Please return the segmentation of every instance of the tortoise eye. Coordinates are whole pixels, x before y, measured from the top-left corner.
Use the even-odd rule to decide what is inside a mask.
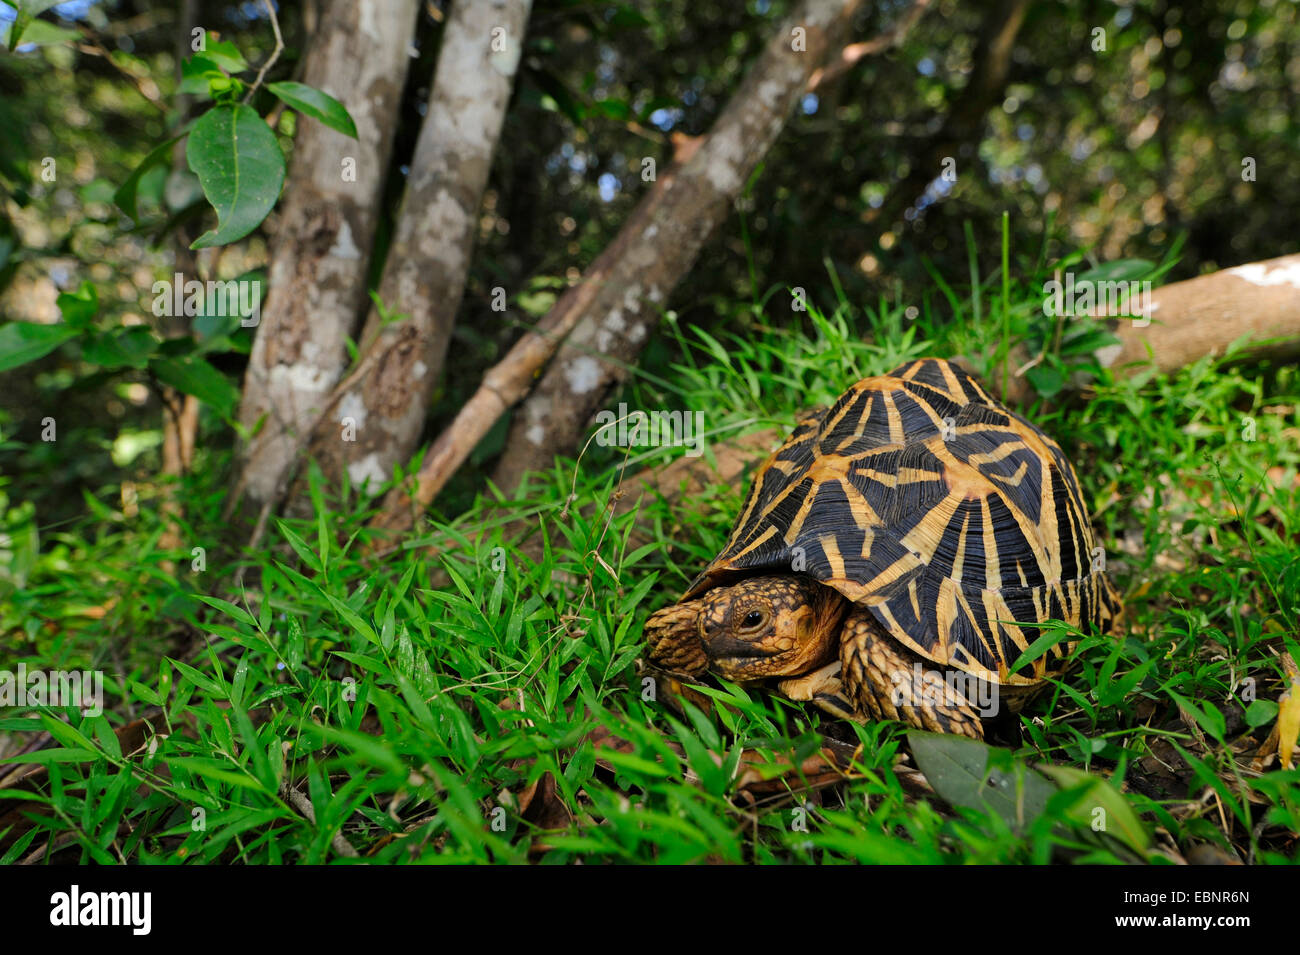
[[[746,630],[756,629],[764,624],[767,615],[762,611],[758,610],[750,610],[744,617],[742,623],[742,628]]]

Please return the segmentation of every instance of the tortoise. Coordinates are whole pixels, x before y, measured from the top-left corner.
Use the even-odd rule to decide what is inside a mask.
[[[812,702],[836,716],[857,721],[897,719],[919,728],[983,738],[984,721],[1003,702],[1016,713],[1048,677],[1061,673],[1071,644],[1058,645],[1014,673],[1009,669],[1052,620],[1116,635],[1123,609],[1093,536],[1074,470],[1055,441],[989,395],[975,378],[947,360],[926,357],[854,384],[832,406],[803,416],[788,439],[761,465],[725,547],[676,603],[653,614],[644,625],[650,665],[672,674],[695,678],[709,671],[740,684],[772,683],[790,699]]]

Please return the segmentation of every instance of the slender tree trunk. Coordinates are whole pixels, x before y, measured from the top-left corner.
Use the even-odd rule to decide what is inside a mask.
[[[240,423],[254,434],[241,449],[241,484],[252,504],[263,507],[280,499],[296,456],[347,364],[346,342],[366,308],[368,260],[376,225],[418,11],[418,0],[329,0],[305,65],[304,82],[332,94],[350,110],[359,134],[355,141],[313,120],[301,119],[269,274],[270,289],[250,358],[240,410]]]
[[[363,332],[359,364],[335,390],[312,435],[308,453],[334,481],[345,472],[354,484],[380,485],[416,448],[432,391],[442,371],[447,346],[468,271],[481,200],[518,65],[531,0],[478,0],[453,5],[445,28],[427,116],[420,133],[404,199],[378,293],[392,320],[387,322],[373,309]]]
[[[625,250],[590,296],[575,327],[512,424],[504,453],[493,478],[507,493],[514,490],[525,472],[549,467],[556,455],[571,453],[608,389],[620,381],[655,329],[668,294],[690,270],[704,242],[725,217],[757,163],[770,148],[815,71],[839,50],[859,0],[805,0],[773,37],[694,154],[649,215],[629,223],[617,240]]]

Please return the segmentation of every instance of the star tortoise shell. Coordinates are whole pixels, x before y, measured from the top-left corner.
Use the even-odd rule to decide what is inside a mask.
[[[831,407],[805,417],[782,446],[762,464],[725,548],[687,590],[686,601],[720,584],[761,573],[803,572],[866,607],[894,639],[930,660],[1012,688],[1038,683],[1066,653],[1062,645],[1011,675],[1008,668],[1041,634],[1040,623],[1054,619],[1108,633],[1117,621],[1121,602],[1104,573],[1074,470],[1055,441],[989,395],[974,378],[948,361],[928,357],[854,384]]]

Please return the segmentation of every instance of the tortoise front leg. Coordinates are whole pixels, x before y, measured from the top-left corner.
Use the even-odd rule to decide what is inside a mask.
[[[934,663],[905,648],[884,631],[867,608],[857,607],[844,620],[841,649],[842,678],[848,695],[864,713],[874,719],[896,719],[922,729],[983,739],[983,723],[965,696],[946,682]]]
[[[841,661],[837,660],[803,676],[785,679],[778,682],[777,688],[791,700],[812,702],[825,711],[838,718],[861,722],[863,718],[846,692],[840,679]]]

